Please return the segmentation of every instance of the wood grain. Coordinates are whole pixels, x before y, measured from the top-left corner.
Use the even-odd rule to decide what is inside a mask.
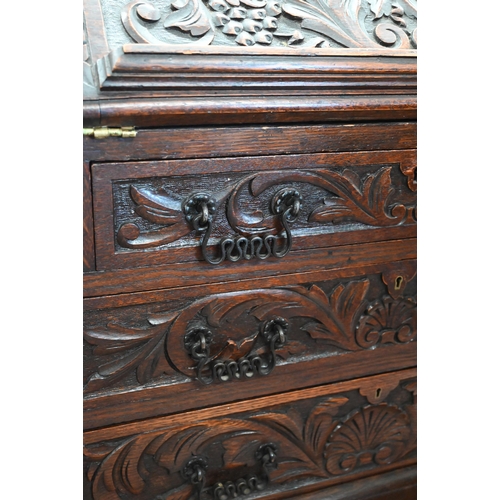
[[[116,394],[112,394],[89,398],[84,400],[84,429],[88,430],[152,417],[177,413],[197,408],[233,402],[236,397],[241,400],[261,396],[264,389],[267,394],[279,394],[283,388],[283,380],[287,380],[290,385],[298,389],[389,371],[410,368],[416,366],[417,356],[417,346],[414,342],[409,344],[392,346],[389,357],[385,349],[378,349],[372,352],[347,353],[338,357],[333,364],[330,358],[320,358],[309,364],[305,363],[298,372],[296,365],[282,365],[275,368],[273,376],[267,378],[264,387],[253,384],[240,384],[237,393],[230,391],[222,391],[218,385],[200,387],[188,382],[171,387],[153,387]]]
[[[100,126],[164,127],[195,125],[225,125],[250,123],[259,124],[310,122],[363,122],[387,120],[398,121],[417,120],[417,100],[415,96],[394,94],[389,96],[374,95],[370,97],[353,95],[313,96],[294,95],[287,90],[287,97],[277,96],[260,97],[256,96],[225,96],[215,97],[211,96],[187,98],[188,97],[109,99],[100,101]]]
[[[415,370],[408,370],[388,375],[352,381],[348,384],[331,385],[309,392],[295,391],[292,399],[278,398],[272,402],[268,398],[254,401],[255,406],[243,405],[213,409],[210,417],[205,410],[200,415],[187,413],[182,420],[174,417],[169,421],[158,419],[148,421],[150,426],[142,429],[135,424],[113,428],[93,434],[93,438],[100,437],[95,445],[85,442],[85,455],[88,466],[87,479],[92,482],[93,500],[127,498],[148,499],[161,490],[187,498],[192,490],[191,483],[180,480],[178,473],[194,457],[206,457],[206,485],[210,485],[247,476],[249,471],[259,474],[255,450],[264,443],[272,446],[278,458],[277,467],[269,468],[263,483],[266,490],[257,494],[256,498],[266,497],[300,485],[300,479],[307,485],[313,479],[319,482],[344,482],[363,472],[383,472],[387,466],[404,466],[414,462],[416,457],[416,423]],[[381,391],[386,395],[374,405],[364,394]]]
[[[300,400],[324,396],[332,392],[346,392],[355,388],[364,392],[374,391],[377,387],[387,385],[404,378],[411,378],[416,376],[418,371],[414,368],[398,371],[396,375],[392,372],[333,384],[319,385],[315,387],[268,396],[199,410],[185,412],[168,416],[121,425],[117,425],[110,429],[106,428],[86,431],[84,435],[84,443],[89,444],[113,438],[119,438],[138,433],[154,430],[188,421],[199,421],[229,415],[237,412],[254,411],[276,405],[289,403]]]
[[[309,282],[333,279],[349,278],[360,274],[365,275],[376,273],[380,268],[380,263],[353,268],[352,267],[337,269],[321,269],[317,271],[306,273],[294,273],[270,277],[248,277],[240,280],[224,283],[217,282],[191,286],[179,287],[174,289],[158,290],[147,292],[137,292],[97,297],[85,298],[83,302],[84,311],[128,306],[173,300],[180,295],[185,299],[193,298],[202,294],[211,294],[218,293],[223,289],[228,292],[248,290],[259,287],[280,285],[285,286],[292,285],[304,279]],[[394,265],[409,266],[413,268],[416,264],[416,260],[404,260],[394,264],[388,264],[388,268],[392,269]],[[388,293],[394,293],[390,289]]]
[[[395,122],[395,123],[327,124],[316,125],[262,126],[197,128],[193,127],[187,131],[181,128],[157,129],[140,129],[134,139],[111,137],[103,141],[88,137],[83,138],[85,158],[91,161],[125,161],[247,156],[282,154],[371,151],[416,149],[417,130],[415,122]]]
[[[84,363],[85,393],[88,397],[111,389],[120,392],[153,384],[170,386],[185,382],[181,374],[197,383],[234,384],[237,389],[241,383],[266,385],[262,377],[272,377],[274,365],[298,363],[301,370],[305,363],[314,363],[319,356],[335,359],[347,352],[384,348],[388,357],[392,346],[416,341],[416,280],[406,281],[399,286],[397,297],[391,296],[395,288],[394,282],[384,283],[382,278],[401,268],[397,262],[379,267],[367,275],[358,270],[351,278],[326,280],[324,276],[318,281],[304,283],[304,275],[299,275],[297,281],[286,287],[281,281],[271,288],[268,283],[261,287],[210,294],[206,290],[198,290],[199,295],[186,300],[189,290],[174,295],[167,301],[104,310],[89,310],[84,313]],[[194,344],[197,331],[203,331],[209,340],[203,351],[203,361],[186,347],[187,337]],[[283,326],[285,337],[272,347],[270,343],[274,326],[265,334],[267,326],[277,322]],[[413,277],[417,265],[406,260],[406,266]],[[199,373],[193,369],[202,362],[204,367]],[[283,381],[283,389],[287,389],[288,381]],[[261,363],[268,367],[261,371]],[[237,373],[229,376],[238,367]]]
[[[416,258],[416,238],[409,239],[341,246],[331,249],[312,249],[293,252],[287,256],[287,266],[284,270],[281,259],[269,260],[264,262],[256,261],[246,261],[236,270],[233,263],[224,263],[218,266],[212,266],[207,263],[200,267],[187,263],[176,264],[146,268],[88,273],[84,274],[84,297],[91,297],[153,290],[204,284],[228,282],[242,279],[249,276],[276,277],[298,272],[306,273],[329,269],[338,269]]]
[[[86,272],[95,270],[94,237],[94,229],[92,205],[91,182],[91,177],[89,163],[84,161],[83,168],[83,270]]]
[[[303,500],[417,500],[417,466],[410,466],[387,473],[356,480],[351,482],[336,486],[323,488],[319,491],[308,493],[311,488],[302,488],[295,492],[288,492],[271,497],[269,499],[292,498],[299,498]]]
[[[84,13],[90,47],[91,59],[94,62],[100,59],[109,53],[109,50],[106,36],[104,22],[102,15],[100,1],[98,0],[83,0]]]
[[[132,44],[125,49],[116,49],[102,61],[101,74],[101,86],[102,90],[134,89],[142,92],[152,89],[166,89],[205,88],[210,91],[221,90],[228,88],[251,89],[271,87],[274,92],[283,95],[285,90],[299,90],[303,95],[312,94],[319,88],[341,89],[345,95],[358,87],[367,95],[374,88],[383,88],[387,94],[403,89],[409,94],[416,94],[416,57],[386,57],[382,55],[350,55],[347,51],[340,55],[334,53],[325,55],[323,50],[313,49],[305,53],[269,48],[253,49],[251,55],[236,53],[227,49],[223,55],[206,50],[201,54],[193,50],[186,54],[175,50],[164,53],[149,50],[143,46],[141,51],[136,53]]]
[[[247,216],[257,209],[247,207],[258,197],[243,199],[246,185],[239,185],[246,178],[234,174],[244,172],[253,187],[258,183],[271,189],[291,184],[303,194],[304,206],[309,206],[298,219],[303,223],[297,230],[297,221],[292,228],[294,249],[299,250],[314,247],[322,247],[416,236],[415,223],[412,213],[416,204],[416,195],[407,186],[408,179],[402,173],[407,164],[413,162],[414,151],[386,152],[328,153],[309,155],[283,155],[260,157],[112,164],[94,164],[92,168],[95,212],[97,269],[140,267],[172,262],[203,259],[199,250],[200,243],[183,244],[156,251],[142,251],[162,245],[162,241],[175,244],[188,234],[192,241],[192,228],[187,222],[181,206],[182,193],[193,191],[207,193],[216,199],[224,199],[217,211],[221,213],[227,210],[227,219],[218,220],[216,231],[226,231],[230,235],[236,231],[235,225],[248,236],[257,235],[250,224],[246,224]],[[121,227],[137,229],[137,235],[130,240],[122,234]],[[258,226],[277,226],[276,217],[270,219],[262,222]],[[145,215],[133,218],[130,214],[139,211]],[[356,222],[366,225],[361,229],[352,227]],[[146,221],[155,222],[149,233]],[[334,205],[328,209],[327,200],[334,200]],[[138,224],[146,226],[143,236]],[[270,209],[262,207],[262,217]],[[232,185],[232,192],[221,198]],[[210,248],[210,254],[216,253],[216,249]],[[166,177],[175,177],[175,183]],[[337,208],[341,200],[343,209]]]

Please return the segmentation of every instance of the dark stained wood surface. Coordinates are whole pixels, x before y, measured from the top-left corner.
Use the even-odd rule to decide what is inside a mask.
[[[414,213],[416,194],[408,181],[415,168],[415,151],[399,151],[339,153],[168,161],[94,164],[92,168],[96,235],[97,270],[139,267],[203,259],[199,251],[201,236],[195,238],[193,229],[187,221],[180,202],[191,192],[203,192],[221,201],[214,215],[214,232],[229,236],[238,233],[251,238],[277,233],[282,230],[277,217],[270,212],[270,198],[279,188],[292,187],[301,193],[303,206],[296,221],[291,225],[293,248],[297,250],[416,236]],[[258,225],[248,218],[257,210],[262,211],[262,220]],[[259,190],[263,191],[245,197],[245,192]],[[209,255],[217,255],[217,248],[209,248]],[[138,233],[129,239],[130,227]],[[161,248],[164,241],[173,244],[166,248]],[[328,207],[329,200],[336,200],[332,207]],[[260,200],[258,210],[254,204]],[[264,234],[261,227],[268,228]]]
[[[136,138],[109,137],[105,140],[99,140],[92,137],[83,137],[84,157],[89,161],[120,161],[223,157],[310,153],[415,149],[417,145],[417,128],[415,122],[338,124],[271,126],[238,126],[182,128],[138,129]]]
[[[84,311],[95,310],[145,304],[156,302],[165,302],[173,300],[180,295],[185,299],[193,298],[203,294],[214,294],[219,292],[223,289],[226,293],[247,290],[254,288],[270,286],[288,286],[303,280],[310,282],[333,279],[351,278],[357,275],[367,275],[376,273],[380,268],[380,263],[362,266],[333,269],[321,269],[306,273],[298,273],[284,274],[274,277],[247,277],[243,279],[222,283],[218,282],[212,283],[205,283],[197,285],[166,289],[161,289],[148,292],[142,292],[124,293],[87,298],[83,302]],[[387,267],[397,267],[397,265],[409,265],[413,266],[416,260],[402,260]]]
[[[86,433],[84,450],[87,467],[86,481],[90,481],[94,500],[116,498],[150,499],[161,491],[187,499],[194,487],[178,474],[192,457],[207,457],[206,485],[235,480],[251,471],[256,475],[259,464],[254,451],[268,442],[278,457],[277,467],[269,469],[269,480],[264,481],[265,491],[255,493],[249,498],[264,498],[319,481],[331,484],[357,478],[365,472],[377,473],[397,466],[402,467],[416,462],[416,386],[415,369],[285,394],[272,399],[265,398],[167,418],[157,419]],[[130,481],[133,473],[141,481]]]
[[[271,498],[299,498],[302,500],[417,500],[417,466],[410,466],[387,473],[356,480],[351,482],[340,485],[322,489],[312,493],[306,493],[307,489],[303,488],[297,492],[286,492],[285,496],[276,496]]]
[[[83,165],[83,270],[86,272],[95,270],[94,237],[94,229],[92,207],[91,179],[90,172],[89,163],[85,162]]]
[[[395,385],[394,380],[416,377],[417,373],[416,367],[398,371],[398,372],[378,374],[373,376],[343,381],[332,384],[317,385],[315,387],[293,391],[242,401],[180,413],[175,413],[169,416],[161,417],[118,425],[112,427],[86,431],[84,435],[84,444],[91,444],[108,439],[124,437],[135,434],[159,429],[188,421],[199,421],[220,417],[233,413],[264,409],[276,405],[289,403],[299,400],[324,396],[334,391],[339,392],[345,392],[356,389],[376,397],[377,389],[383,386],[390,387]],[[386,396],[387,390],[377,398]]]
[[[338,10],[336,23],[351,19],[358,31],[335,48],[315,41],[309,48],[235,47],[235,37],[219,38],[223,46],[154,45],[153,24],[195,43],[199,35],[167,23],[150,5],[117,7],[114,25],[105,26],[99,0],[84,0],[84,126],[134,126],[136,138],[83,138],[84,236],[84,498],[90,500],[188,500],[195,491],[180,473],[187,459],[198,454],[209,458],[206,487],[263,472],[255,450],[265,441],[277,444],[277,457],[287,457],[271,474],[264,490],[247,499],[416,500],[416,218],[416,6],[392,6],[390,19],[381,3],[364,2],[380,26],[370,29]],[[334,210],[321,206],[324,195],[307,187],[307,197],[319,206],[306,209],[315,215],[293,233],[293,250],[282,259],[224,262],[215,267],[201,260],[199,241],[186,234],[174,245],[185,246],[179,250],[165,245],[133,248],[134,233],[119,228],[137,223],[144,234],[162,226],[139,220],[133,204],[123,193],[134,188],[147,196],[168,189],[182,197],[201,187],[217,187],[216,176],[227,176],[227,183],[248,172],[259,174],[273,170],[276,178],[289,172],[324,168],[354,169],[356,174],[347,173],[350,194],[383,177],[366,206],[350,210],[363,219],[373,209],[375,224],[329,221],[326,230],[315,217],[333,217]],[[221,361],[227,371],[230,364],[254,355],[276,364],[268,375],[203,385],[193,369],[198,363],[186,347],[190,334],[205,327],[214,335],[207,367]],[[286,321],[286,342],[274,350],[284,356],[274,359],[264,327],[279,317]],[[237,199],[244,215],[250,206],[268,215],[266,201],[250,199],[249,193]],[[409,207],[413,221],[384,220],[396,204]],[[301,31],[302,17],[279,10],[279,22],[286,18]],[[229,219],[215,237],[231,236]],[[126,32],[130,40],[150,43],[115,43]],[[109,30],[121,30],[117,38],[105,38]],[[305,37],[323,35],[324,26]],[[173,18],[182,13],[174,4]],[[198,29],[209,19],[199,18]]]
[[[302,275],[288,287],[276,279],[277,286],[253,287],[222,293],[209,294],[206,290],[197,290],[200,295],[186,300],[189,290],[171,296],[167,301],[109,309],[87,310],[84,315],[84,368],[85,390],[87,400],[113,392],[115,396],[135,390],[145,391],[152,386],[164,388],[165,394],[181,391],[187,382],[202,394],[208,389],[207,382],[219,387],[220,393],[232,393],[232,385],[239,392],[242,385],[253,386],[262,393],[266,392],[283,367],[289,376],[280,377],[281,390],[292,390],[296,383],[294,373],[307,373],[316,366],[319,358],[329,358],[333,368],[342,362],[346,373],[351,363],[361,369],[356,356],[366,352],[375,359],[379,349],[383,350],[386,364],[396,362],[401,353],[396,347],[414,342],[416,338],[416,261],[407,261],[382,265],[365,275],[365,269],[353,270],[351,276],[339,280],[332,271],[328,281],[325,274],[320,281],[311,282]],[[193,369],[200,363],[185,345],[188,335],[201,329],[210,337],[210,346],[206,347],[207,368],[198,373]],[[263,326],[278,319],[284,326],[285,339],[271,351]],[[262,364],[275,365],[274,370],[260,374],[250,362],[256,355]],[[224,383],[225,368],[238,371]],[[239,366],[240,360],[244,361],[246,368],[253,376],[249,378]],[[212,372],[211,366],[219,366],[222,375]],[[366,367],[373,364],[362,355]],[[358,355],[343,358],[351,352]]]
[[[84,297],[93,297],[123,293],[127,293],[209,283],[221,283],[242,279],[243,275],[255,277],[275,277],[280,278],[284,275],[299,272],[306,273],[330,269],[338,269],[416,258],[416,238],[341,246],[334,249],[320,249],[296,251],[288,255],[286,261],[287,266],[283,269],[283,259],[270,259],[264,262],[252,260],[239,263],[238,269],[232,261],[215,266],[205,263],[203,270],[188,263],[184,263],[146,268],[88,273],[84,274]]]
[[[374,54],[358,52],[354,55],[341,50],[323,49],[295,50],[291,53],[283,48],[230,48],[218,49],[214,47],[200,48],[179,48],[130,44],[114,50],[106,59],[106,70],[102,64],[100,85],[102,90],[135,90],[139,93],[168,88],[175,96],[188,89],[223,92],[228,89],[237,90],[243,98],[249,91],[270,90],[277,96],[299,94],[304,97],[317,95],[318,90],[336,90],[339,94],[346,95],[358,92],[368,97],[374,90],[394,95],[401,91],[407,94],[416,94],[416,57],[408,51],[403,58],[385,51]]]
[[[271,375],[263,379],[263,387],[253,384],[239,383],[237,391],[229,389],[221,390],[221,385],[199,386],[189,381],[172,387],[153,387],[113,394],[92,397],[84,400],[84,429],[91,429],[158,416],[172,414],[206,406],[229,403],[237,399],[246,399],[261,396],[264,389],[267,394],[279,394],[283,388],[283,379],[298,389],[369,375],[417,366],[417,345],[413,342],[408,344],[393,346],[391,350],[392,354],[389,358],[385,349],[377,349],[372,352],[364,351],[356,353],[347,353],[337,358],[334,363],[330,358],[320,358],[309,364],[305,363],[299,371],[294,364],[277,366]]]
[[[83,111],[86,118],[85,126],[124,126],[151,127],[242,124],[249,123],[261,124],[309,122],[361,122],[391,120],[396,121],[417,120],[417,97],[404,95],[384,96],[329,96],[307,97],[292,95],[288,97],[271,96],[267,97],[195,97],[188,101],[184,98],[130,99],[111,99],[100,101],[97,109],[90,100],[90,109]]]

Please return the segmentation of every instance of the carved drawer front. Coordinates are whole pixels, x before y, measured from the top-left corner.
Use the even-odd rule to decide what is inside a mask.
[[[232,263],[237,273],[246,260],[280,259],[297,250],[412,237],[416,236],[416,187],[415,152],[411,150],[398,151],[342,153],[192,160],[95,164],[92,168],[94,198],[96,255],[98,270],[154,266],[180,262],[200,261],[200,268],[209,274],[212,265]]]
[[[416,261],[411,260],[339,271],[323,271],[320,280],[305,282],[307,275],[291,276],[275,279],[276,286],[264,288],[260,280],[231,285],[228,291],[222,292],[219,285],[165,291],[163,300],[139,304],[140,298],[135,297],[136,305],[102,308],[93,309],[91,300],[84,314],[84,385],[87,428],[175,412],[243,397],[251,397],[412,366],[416,360]],[[103,300],[124,301],[120,297]]]
[[[416,368],[231,404],[193,412],[87,432],[84,437],[84,498],[96,500],[158,499],[197,500],[240,498],[272,498],[289,490],[296,492],[299,488],[339,483],[416,463]]]

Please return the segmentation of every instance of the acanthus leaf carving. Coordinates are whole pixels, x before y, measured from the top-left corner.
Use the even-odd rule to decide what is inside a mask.
[[[209,16],[206,8],[200,0],[176,0],[171,4],[173,8],[178,9],[168,15],[164,23],[164,28],[177,27],[184,31],[189,31],[194,36],[200,36],[205,34],[210,31],[210,36],[212,40],[214,35],[213,34]]]
[[[99,365],[98,369],[88,378],[84,387],[84,392],[92,392],[112,384],[126,376],[130,372],[135,370],[137,380],[141,385],[162,374],[171,372],[164,354],[164,342],[167,329],[163,324],[145,329],[129,328],[109,322],[105,328],[84,330],[84,340],[93,347],[93,355],[111,359]],[[171,321],[175,315],[170,315]]]
[[[302,27],[322,34],[330,38],[346,48],[351,48],[372,47],[376,45],[368,36],[361,26],[359,20],[360,0],[330,0],[328,3],[324,0],[287,0],[283,6],[283,10],[290,15],[303,20],[301,25]]]
[[[247,189],[255,199],[271,188],[293,183],[302,183],[327,192],[328,196],[318,197],[317,205],[308,214],[306,223],[330,223],[339,224],[354,222],[372,227],[387,227],[414,222],[411,216],[414,210],[414,205],[407,206],[394,199],[395,187],[391,179],[391,167],[381,167],[376,172],[365,175],[363,179],[355,172],[349,169],[339,172],[323,169],[312,171],[293,170],[285,171],[271,171],[248,175],[212,195],[200,194],[193,195],[182,201],[173,194],[165,192],[154,192],[150,188],[130,186],[130,197],[134,204],[134,212],[149,223],[164,226],[160,229],[140,229],[135,222],[123,222],[117,230],[117,244],[124,248],[138,249],[153,248],[172,243],[189,234],[193,229],[186,219],[194,217],[185,205],[202,196],[208,198],[210,205],[211,228],[213,219],[218,211],[224,210],[228,224],[238,234],[247,237],[269,233],[264,239],[272,237],[280,231],[276,222],[277,213],[266,215],[260,210],[250,214],[244,212],[239,201],[243,189]],[[234,243],[235,247],[242,237],[237,237]],[[231,238],[226,237],[221,241],[221,245]]]
[[[264,46],[274,45],[281,46],[283,37],[287,47],[323,47],[336,46],[344,48],[365,48],[372,49],[384,47],[399,48],[411,48],[416,45],[416,26],[417,10],[415,0],[401,0],[397,2],[386,0],[211,0],[177,0],[163,13],[151,2],[134,0],[122,8],[122,20],[125,30],[137,43],[207,45],[212,43],[217,45]],[[161,22],[165,30],[165,39],[159,40],[147,27]],[[189,33],[189,39],[179,40],[179,36],[168,36],[172,28]],[[407,20],[411,20],[412,30],[407,29]]]
[[[347,403],[349,399],[342,396],[334,396],[315,406],[308,416],[304,429],[304,440],[310,449],[314,451],[318,461],[326,444],[327,438],[333,426],[334,418],[339,412],[341,407]]]
[[[309,221],[322,222],[337,222],[345,220],[353,220],[372,225],[392,225],[402,220],[401,216],[406,214],[405,208],[399,204],[391,208],[393,215],[387,215],[386,205],[390,196],[394,190],[390,175],[391,167],[385,167],[378,170],[375,174],[367,176],[363,182],[355,172],[346,169],[341,175],[335,172],[323,171],[322,176],[329,181],[334,189],[330,190],[336,195],[323,200],[324,206],[317,207],[309,216]]]
[[[117,233],[117,241],[122,247],[143,249],[166,244],[177,240],[190,233],[191,229],[184,217],[181,205],[181,200],[177,200],[165,194],[154,193],[147,189],[140,190],[131,184],[130,189],[130,197],[136,205],[134,211],[142,218],[154,224],[166,226],[164,228],[141,234],[141,230],[136,224],[130,223],[126,223],[121,225]]]
[[[263,443],[272,443],[278,457],[277,466],[268,472],[272,483],[281,484],[306,478],[326,479],[367,469],[386,466],[406,457],[415,447],[415,431],[408,414],[416,405],[404,403],[397,405],[385,399],[378,404],[359,407],[344,393],[312,399],[305,410],[299,411],[289,404],[270,410],[262,410],[253,415],[238,414],[210,419],[195,423],[185,423],[139,434],[118,441],[85,446],[84,453],[88,460],[88,474],[95,500],[132,500],[139,495],[150,497],[161,494],[161,498],[188,499],[194,492],[193,486],[182,478],[181,472],[186,463],[195,456],[207,458],[208,468],[213,474],[225,469],[225,477],[238,477],[256,467],[256,452]],[[401,388],[394,399],[400,398]]]
[[[175,370],[190,378],[195,378],[198,362],[186,346],[188,331],[210,331],[210,353],[206,363],[241,361],[264,355],[269,350],[267,337],[263,336],[263,325],[285,316],[291,327],[286,342],[280,342],[275,355],[284,360],[291,356],[314,352],[320,344],[344,351],[356,351],[373,348],[381,344],[394,344],[412,342],[416,337],[416,301],[411,297],[394,298],[387,296],[370,301],[366,299],[371,281],[367,277],[337,284],[327,293],[317,285],[304,286],[298,285],[279,288],[253,290],[210,295],[193,301],[175,310],[155,312],[148,317],[149,326],[139,328],[110,323],[103,327],[87,328],[84,339],[92,348],[92,356],[97,359],[97,366],[87,378],[86,392],[96,391],[115,383],[134,371],[139,384],[145,384]],[[393,272],[401,272],[397,265]]]
[[[311,293],[302,289],[301,292],[312,297],[316,304],[320,304],[326,306],[326,310],[327,318],[319,321],[313,316],[314,321],[303,326],[302,329],[308,332],[311,337],[315,339],[330,342],[339,347],[355,349],[350,332],[353,330],[353,323],[360,308],[363,304],[363,301],[369,286],[369,280],[360,280],[351,282],[346,285],[340,284],[332,291],[330,298],[325,301],[326,297],[320,296],[316,289]],[[332,331],[336,333],[336,336],[332,335]],[[298,290],[297,286],[294,290]]]

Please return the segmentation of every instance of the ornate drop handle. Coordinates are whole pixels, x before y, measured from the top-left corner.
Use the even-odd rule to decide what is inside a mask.
[[[266,355],[248,354],[238,360],[215,361],[210,358],[210,345],[213,339],[213,333],[203,326],[191,328],[184,337],[184,346],[193,360],[197,361],[196,372],[196,378],[201,382],[207,385],[216,380],[225,382],[234,379],[252,378],[255,374],[262,375],[267,375],[271,373],[276,363],[275,349],[283,347],[286,341],[286,332],[289,326],[285,319],[278,317],[266,322],[260,332],[266,341],[269,351]]]
[[[248,260],[254,257],[263,260],[272,255],[279,258],[284,257],[290,250],[292,246],[292,237],[289,224],[295,221],[299,213],[302,203],[302,197],[296,189],[286,188],[277,192],[271,202],[271,213],[280,216],[280,221],[286,234],[286,241],[280,249],[278,243],[279,237],[274,235],[268,235],[264,237],[255,236],[250,239],[243,236],[225,237],[219,243],[221,255],[217,258],[213,258],[207,254],[207,247],[213,228],[213,220],[216,209],[216,202],[214,198],[204,193],[196,193],[183,201],[183,210],[187,220],[197,232],[205,232],[201,245],[203,258],[210,263],[216,265],[227,259],[234,262],[238,261],[244,258]]]
[[[261,463],[263,474],[260,478],[254,474],[234,481],[216,482],[213,486],[205,488],[206,477],[206,473],[208,469],[208,461],[205,457],[199,456],[194,456],[187,462],[182,471],[182,476],[189,481],[196,488],[198,496],[198,500],[201,500],[203,494],[214,500],[226,500],[243,495],[247,495],[255,491],[262,491],[270,481],[269,472],[272,469],[278,467],[277,456],[277,446],[273,443],[266,443],[258,448],[255,454],[255,459]]]

